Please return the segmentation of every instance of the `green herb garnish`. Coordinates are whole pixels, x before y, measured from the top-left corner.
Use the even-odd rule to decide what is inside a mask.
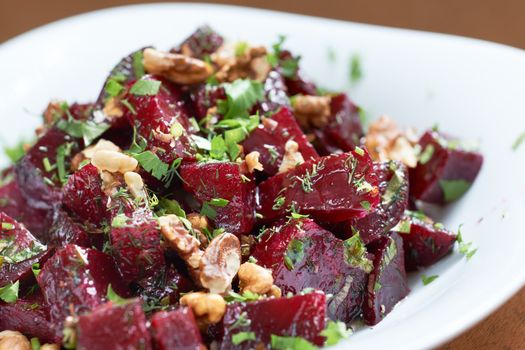
[[[246,341],[255,340],[256,340],[256,337],[254,332],[241,332],[234,334],[232,337],[232,342],[234,345],[238,345]]]
[[[458,199],[471,187],[472,183],[462,179],[457,180],[439,180],[439,184],[443,192],[445,202],[449,203],[454,201]]]
[[[317,347],[305,339],[300,337],[282,336],[275,335],[271,334],[271,348],[274,350],[316,350]]]
[[[17,281],[13,283],[11,282],[0,288],[0,299],[7,303],[14,303],[18,300],[19,286],[19,281]]]
[[[161,84],[161,82],[156,80],[137,80],[133,85],[130,90],[129,92],[134,95],[139,96],[153,96],[157,94],[160,88]]]
[[[428,276],[424,274],[422,274],[421,277],[422,282],[425,286],[431,283],[440,276],[436,275],[434,275]]]
[[[336,345],[341,339],[347,339],[352,333],[352,329],[347,329],[345,323],[340,321],[335,322],[330,320],[327,325],[325,329],[319,334],[326,337],[325,344],[327,346]]]

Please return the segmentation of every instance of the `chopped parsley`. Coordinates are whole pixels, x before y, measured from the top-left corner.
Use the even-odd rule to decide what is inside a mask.
[[[256,301],[260,299],[261,295],[254,293],[250,291],[245,291],[241,294],[237,293],[233,291],[230,291],[227,296],[224,297],[225,301],[229,303],[234,302],[247,302]]]
[[[119,228],[126,227],[128,218],[123,214],[119,214],[114,217],[111,223],[111,226],[115,228]]]
[[[24,147],[28,142],[21,140],[15,145],[11,147],[4,146],[3,149],[5,154],[13,164],[17,162],[19,160],[25,155],[26,151],[25,151]]]
[[[130,90],[129,92],[134,95],[139,96],[152,96],[156,95],[159,91],[161,84],[161,82],[157,80],[137,80],[133,85]]]
[[[13,230],[14,228],[14,224],[6,222],[2,222],[1,227],[2,230]]]
[[[434,275],[428,276],[424,274],[422,274],[421,277],[422,282],[425,286],[431,283],[440,276],[436,275]]]
[[[238,79],[231,83],[224,84],[224,87],[227,99],[218,101],[217,107],[219,112],[227,119],[243,117],[247,118],[249,110],[251,109],[256,102],[262,100],[264,97],[264,92],[262,84],[259,82],[246,79]]]
[[[329,320],[327,325],[325,329],[319,334],[326,337],[325,344],[327,346],[335,345],[342,339],[347,339],[352,333],[352,329],[347,329],[345,323],[340,321],[333,321]]]
[[[369,211],[371,209],[371,205],[369,201],[361,201],[360,203],[361,207],[367,211]]]
[[[132,57],[132,67],[135,78],[138,79],[145,75],[145,72],[143,64],[143,53],[141,50],[135,52]]]
[[[0,299],[7,303],[14,303],[18,300],[19,286],[19,281],[17,281],[13,283],[11,282],[0,288]]]
[[[211,220],[215,220],[217,213],[215,209],[212,207],[225,207],[229,202],[230,201],[225,199],[219,198],[214,198],[209,201],[205,201],[202,206],[200,213],[200,214],[205,216],[211,219]]]
[[[360,81],[363,75],[361,59],[359,55],[355,54],[353,55],[352,55],[350,59],[349,70],[349,79],[352,84],[354,84]]]
[[[276,198],[275,197],[274,203],[272,207],[273,210],[278,210],[284,205],[285,201],[286,200],[284,196],[280,196]]]
[[[298,57],[293,57],[282,60],[280,64],[281,68],[281,72],[283,76],[288,78],[292,78],[296,77],[299,66],[299,62],[301,58],[301,56],[296,56]]]
[[[233,335],[232,336],[232,342],[234,345],[238,345],[244,342],[252,340],[256,340],[256,337],[254,332],[240,332]]]
[[[439,185],[443,192],[445,202],[449,203],[454,201],[458,199],[471,187],[472,183],[468,181],[461,179],[456,180],[440,180]]]
[[[237,42],[235,46],[235,56],[240,57],[238,56],[242,56],[245,54],[249,47],[249,45],[248,43],[244,41],[239,41],[241,42]]]
[[[124,89],[123,85],[121,84],[122,80],[123,79],[119,79],[119,77],[115,77],[111,76],[108,80],[104,88],[105,93],[110,97],[115,97],[119,96]]]
[[[251,325],[251,321],[248,317],[246,311],[243,311],[239,316],[235,322],[230,326],[229,327],[230,330],[236,329],[238,328],[247,327]]]
[[[286,36],[282,35],[278,35],[278,41],[272,45],[273,52],[267,54],[267,61],[273,66],[271,67],[276,67],[279,63],[280,58],[282,50],[282,45],[286,39]]]
[[[471,259],[473,255],[477,252],[477,248],[472,249],[472,242],[466,242],[464,241],[461,233],[461,229],[462,225],[460,225],[458,229],[458,234],[457,232],[456,240],[458,243],[459,253],[463,255],[467,258],[467,261]]]
[[[316,350],[317,347],[305,339],[301,337],[283,336],[273,335],[272,333],[271,338],[271,348],[274,350]]]
[[[410,234],[411,230],[411,223],[409,219],[403,219],[398,222],[398,224],[391,230],[400,233],[406,234]]]
[[[515,151],[516,151],[525,140],[525,132],[522,132],[516,139],[513,143],[512,146],[512,150]]]
[[[176,139],[183,135],[184,131],[185,131],[183,127],[179,122],[176,121],[171,125],[170,130],[170,134]]]
[[[357,231],[353,236],[343,242],[345,250],[344,251],[345,259],[346,263],[354,267],[361,269],[367,273],[371,272],[373,268],[373,264],[371,260],[367,257],[367,252],[366,247],[359,234]]]
[[[41,348],[41,344],[38,338],[34,337],[30,339],[31,349],[34,350],[40,350]]]
[[[150,151],[146,151],[137,154],[133,154],[133,157],[138,161],[142,168],[148,172],[154,177],[159,180],[162,180],[167,174],[169,169],[169,165],[161,161],[157,155]]]
[[[121,297],[113,290],[111,284],[109,284],[107,289],[106,298],[114,304],[117,305],[122,305],[128,303],[129,300]]]
[[[306,243],[299,239],[292,239],[288,245],[284,257],[284,264],[288,270],[293,270],[296,264],[300,263],[305,257],[305,253]]]
[[[85,146],[87,147],[107,130],[109,129],[110,125],[106,123],[96,123],[90,120],[84,121],[80,121],[69,117],[67,120],[63,119],[58,120],[56,124],[57,128],[65,132],[71,136],[78,138],[83,138]]]
[[[389,167],[393,174],[381,199],[383,205],[388,205],[396,201],[398,197],[399,192],[405,181],[405,175],[402,169],[399,168],[395,162],[390,162]]]

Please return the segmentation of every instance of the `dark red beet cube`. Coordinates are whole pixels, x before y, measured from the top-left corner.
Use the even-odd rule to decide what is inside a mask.
[[[57,337],[57,333],[53,326],[49,321],[49,310],[39,290],[32,294],[23,298],[19,298],[15,303],[9,304],[0,302],[0,330],[9,330],[18,331],[29,337],[37,337],[41,342],[52,343],[59,343],[61,338]]]
[[[369,251],[375,256],[374,261],[374,268],[369,277],[365,302],[363,306],[363,314],[365,322],[370,325],[374,325],[380,322],[387,314],[391,312],[395,305],[409,293],[404,263],[403,241],[395,231],[390,237],[382,237],[372,243],[369,247]]]
[[[88,164],[75,172],[68,180],[63,189],[63,204],[73,213],[83,220],[87,222],[98,224],[102,221],[109,219],[109,213],[107,209],[108,197],[102,190],[102,182],[97,168],[93,164]]]
[[[4,213],[0,211],[0,258],[0,287],[12,282],[19,280],[22,285],[26,286],[29,282],[34,281],[32,269],[32,265],[38,263],[42,263],[49,257],[50,253],[45,245],[41,243],[22,225]]]
[[[51,226],[49,227],[48,244],[55,247],[61,247],[70,244],[75,244],[87,248],[92,247],[94,243],[92,237],[87,232],[85,228],[80,224],[76,222],[62,209],[57,209],[54,213]]]
[[[65,169],[69,168],[68,162],[71,156],[75,154],[78,150],[78,142],[70,136],[59,130],[54,128],[47,131],[15,166],[16,181],[22,194],[27,200],[28,205],[36,208],[49,209],[56,205],[60,202],[61,194],[60,190],[61,184],[58,175],[57,167],[48,170],[43,164],[48,162],[51,167],[57,163],[57,152],[60,146],[66,147],[71,142],[72,146],[69,156],[65,157],[64,162]]]
[[[200,120],[207,116],[208,109],[216,105],[218,100],[223,100],[227,98],[225,92],[224,87],[220,86],[211,86],[204,84],[200,84],[192,89],[190,93],[190,98],[192,102],[192,106],[194,114],[198,120]]]
[[[201,350],[206,348],[203,343],[201,335],[196,323],[195,318],[190,308],[185,307],[181,307],[172,311],[162,311],[155,313],[151,319],[151,325],[154,343],[157,350],[169,350],[173,349],[182,350]]]
[[[420,268],[432,265],[441,259],[451,251],[456,240],[456,235],[452,232],[447,230],[440,224],[434,222],[423,214],[407,211],[405,216],[401,222],[395,228],[399,233],[403,240],[405,256],[405,266],[407,271],[414,271]]]
[[[327,155],[336,152],[347,152],[354,149],[360,143],[360,139],[364,134],[359,115],[359,108],[348,98],[346,94],[339,94],[331,98],[330,108],[331,112],[327,125],[322,128],[312,130],[316,138],[314,144],[321,155]]]
[[[190,126],[188,109],[179,88],[166,82],[149,75],[146,75],[136,82],[127,85],[130,87],[126,95],[126,98],[134,110],[126,110],[125,115],[133,126],[134,125],[139,135],[146,139],[148,145],[148,149],[154,153],[165,163],[170,164],[177,158],[190,159],[194,158],[195,150],[192,145],[189,135]],[[131,93],[134,84],[141,81],[150,81],[161,82],[161,86],[156,95],[138,95]]]
[[[354,232],[359,232],[361,238],[366,245],[377,239],[388,234],[391,229],[400,221],[408,204],[408,193],[409,189],[408,176],[408,170],[404,165],[398,162],[385,162],[383,163],[374,163],[374,168],[379,180],[379,192],[381,196],[380,202],[369,214],[362,218],[354,219],[333,225],[326,225],[328,229],[335,233],[342,238],[348,238],[354,234]]]
[[[263,172],[269,176],[275,175],[278,171],[285,153],[285,145],[288,140],[292,140],[298,143],[299,147],[298,151],[300,152],[305,160],[318,158],[317,152],[309,142],[297,123],[292,113],[289,108],[284,107],[270,117],[268,122],[260,124],[256,129],[252,131],[247,139],[242,144],[246,154],[256,150],[260,155],[259,160],[264,169]]]
[[[171,52],[180,53],[201,59],[208,55],[212,54],[214,52],[222,45],[224,41],[223,37],[206,24],[200,27],[187,38],[178,46],[172,49]]]
[[[452,202],[460,198],[470,187],[476,178],[481,168],[483,162],[483,158],[481,154],[463,149],[460,142],[456,140],[448,138],[444,135],[437,132],[427,131],[419,141],[421,152],[417,167],[410,170],[410,193],[411,197],[425,202],[439,204],[441,205]]]
[[[22,195],[18,186],[17,182],[14,180],[0,187],[0,211],[2,211],[17,221],[24,224],[31,233],[40,240],[46,244],[48,240],[48,234],[47,234],[51,220],[50,216],[52,214],[50,210],[34,208],[28,205],[26,200]]]
[[[180,174],[183,179],[184,189],[194,195],[199,202],[206,204],[212,208],[215,226],[226,229],[226,231],[237,235],[250,233],[254,225],[255,211],[255,182],[252,178],[249,182],[241,176],[242,174],[239,164],[231,162],[211,162],[203,164],[194,163],[184,164],[181,167]],[[214,206],[208,203],[213,199],[224,199],[229,202],[223,206]]]
[[[285,173],[276,175],[263,182],[259,186],[259,193],[260,199],[258,212],[263,215],[263,221],[269,221],[282,216],[294,206],[296,210],[304,214],[309,214],[319,221],[338,222],[365,216],[379,203],[378,178],[373,170],[371,158],[366,150],[356,148],[357,151],[342,154],[323,157],[312,161],[308,161]]]
[[[128,290],[117,270],[112,258],[106,254],[90,248],[83,248],[70,244],[56,252],[54,256],[47,261],[37,278],[38,283],[46,300],[50,307],[50,320],[60,331],[65,318],[70,315],[80,315],[105,302],[108,287],[111,283],[112,289],[119,295],[125,298],[128,294]]]
[[[272,335],[283,336],[301,337],[314,344],[322,346],[325,339],[318,334],[325,328],[326,308],[326,299],[324,293],[313,292],[308,294],[295,296],[288,298],[266,299],[254,302],[244,303],[235,303],[228,305],[223,321],[224,338],[220,349],[251,349],[258,348],[257,344],[262,344],[261,348],[270,348]],[[241,332],[252,332],[256,340],[247,340],[235,345],[233,338]]]
[[[164,254],[161,245],[161,236],[158,221],[141,211],[137,211],[131,218],[126,217],[117,227],[113,226],[110,233],[111,247],[111,251],[121,274],[125,280],[130,282],[139,280],[159,274],[165,266]]]
[[[258,111],[261,114],[265,114],[278,111],[281,107],[288,107],[290,104],[289,99],[287,93],[287,89],[284,80],[283,76],[277,70],[273,70],[269,72],[267,77],[263,83],[263,87],[265,98],[261,101],[256,104],[254,108],[254,113]]]
[[[151,339],[146,323],[147,321],[141,305],[140,299],[133,299],[121,304],[115,304],[111,302],[98,306],[92,312],[80,316],[78,320],[77,333],[78,340],[77,345],[77,350],[105,350],[109,349],[152,350]]]
[[[358,242],[342,241],[329,232],[323,229],[310,219],[291,220],[285,224],[271,227],[254,248],[253,255],[262,266],[272,269],[275,283],[285,294],[289,292],[297,294],[306,288],[313,288],[334,296],[328,300],[327,314],[331,318],[349,323],[360,314],[367,280],[367,273],[371,271],[372,263],[362,244],[362,251],[354,256],[351,249]]]

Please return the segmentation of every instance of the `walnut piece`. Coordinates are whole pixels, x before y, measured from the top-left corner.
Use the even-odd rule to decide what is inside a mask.
[[[118,172],[122,174],[127,173],[125,172],[133,171],[137,168],[138,164],[137,160],[120,152],[111,150],[99,150],[92,155],[91,163],[101,171],[108,171],[113,173]]]
[[[146,48],[143,52],[143,62],[145,70],[149,73],[159,75],[175,83],[182,84],[194,84],[203,82],[212,75],[213,71],[212,67],[204,61],[184,55],[159,51],[151,48]]]
[[[194,292],[183,295],[180,299],[180,304],[189,306],[191,308],[199,323],[210,324],[215,324],[221,321],[226,309],[226,303],[222,296],[217,294],[201,292]]]
[[[124,113],[122,106],[118,99],[114,97],[111,97],[106,101],[102,110],[105,116],[106,117],[110,120],[121,117],[125,114]]]
[[[260,153],[256,151],[251,152],[245,156],[245,160],[247,168],[249,173],[253,173],[255,169],[256,170],[263,171],[263,166],[259,161]]]
[[[142,177],[136,172],[126,172],[124,175],[124,180],[126,184],[128,189],[135,199],[139,199],[145,200],[147,197]]]
[[[78,170],[79,167],[82,162],[87,159],[91,159],[95,153],[101,150],[106,150],[118,152],[122,152],[120,148],[112,142],[104,139],[100,139],[97,144],[89,146],[74,156],[71,162],[71,169],[74,171]]]
[[[293,98],[292,103],[295,116],[302,127],[307,128],[311,127],[320,128],[326,126],[328,123],[331,112],[330,105],[331,97],[327,96],[298,95]]]
[[[238,272],[239,286],[241,293],[247,291],[259,294],[264,294],[268,293],[271,289],[274,281],[271,271],[254,263],[246,262],[241,265]]]
[[[413,130],[402,131],[395,122],[394,120],[387,116],[381,116],[378,120],[370,124],[368,132],[365,138],[365,144],[372,158],[376,161],[380,161],[397,160],[412,168],[417,165],[417,154],[415,146],[417,141]]]
[[[200,279],[202,286],[208,289],[212,293],[224,293],[231,288],[231,283],[238,271],[240,265],[241,257],[240,243],[238,238],[234,235],[228,232],[224,232],[216,237],[210,242],[203,255],[200,262]]]
[[[294,168],[298,165],[304,163],[304,159],[302,155],[299,151],[298,143],[292,140],[288,140],[285,145],[285,153],[279,168],[278,173],[284,173]]]
[[[266,57],[267,51],[264,46],[250,47],[246,47],[242,53],[237,52],[235,45],[227,44],[220,47],[216,52],[211,55],[211,59],[214,64],[219,67],[216,76],[217,80],[221,82],[231,82],[235,80],[248,78],[262,82],[265,80],[271,70],[271,66]]]
[[[32,349],[31,345],[29,341],[22,333],[15,331],[6,330],[1,332],[0,333],[0,350],[30,350]]]

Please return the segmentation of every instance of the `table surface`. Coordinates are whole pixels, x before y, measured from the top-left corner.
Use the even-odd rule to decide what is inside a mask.
[[[495,41],[525,49],[525,0],[395,0],[325,0],[321,2],[305,0],[301,1],[295,0],[284,1],[270,0],[244,0],[216,1],[210,0],[209,2],[250,6],[353,21],[449,33]],[[470,330],[438,349],[441,350],[471,349],[510,350],[525,349],[525,287],[520,292],[494,313]],[[124,0],[98,0],[82,1],[60,0],[34,0],[16,1],[0,0],[0,43],[27,30],[64,17],[101,8],[148,1]]]

